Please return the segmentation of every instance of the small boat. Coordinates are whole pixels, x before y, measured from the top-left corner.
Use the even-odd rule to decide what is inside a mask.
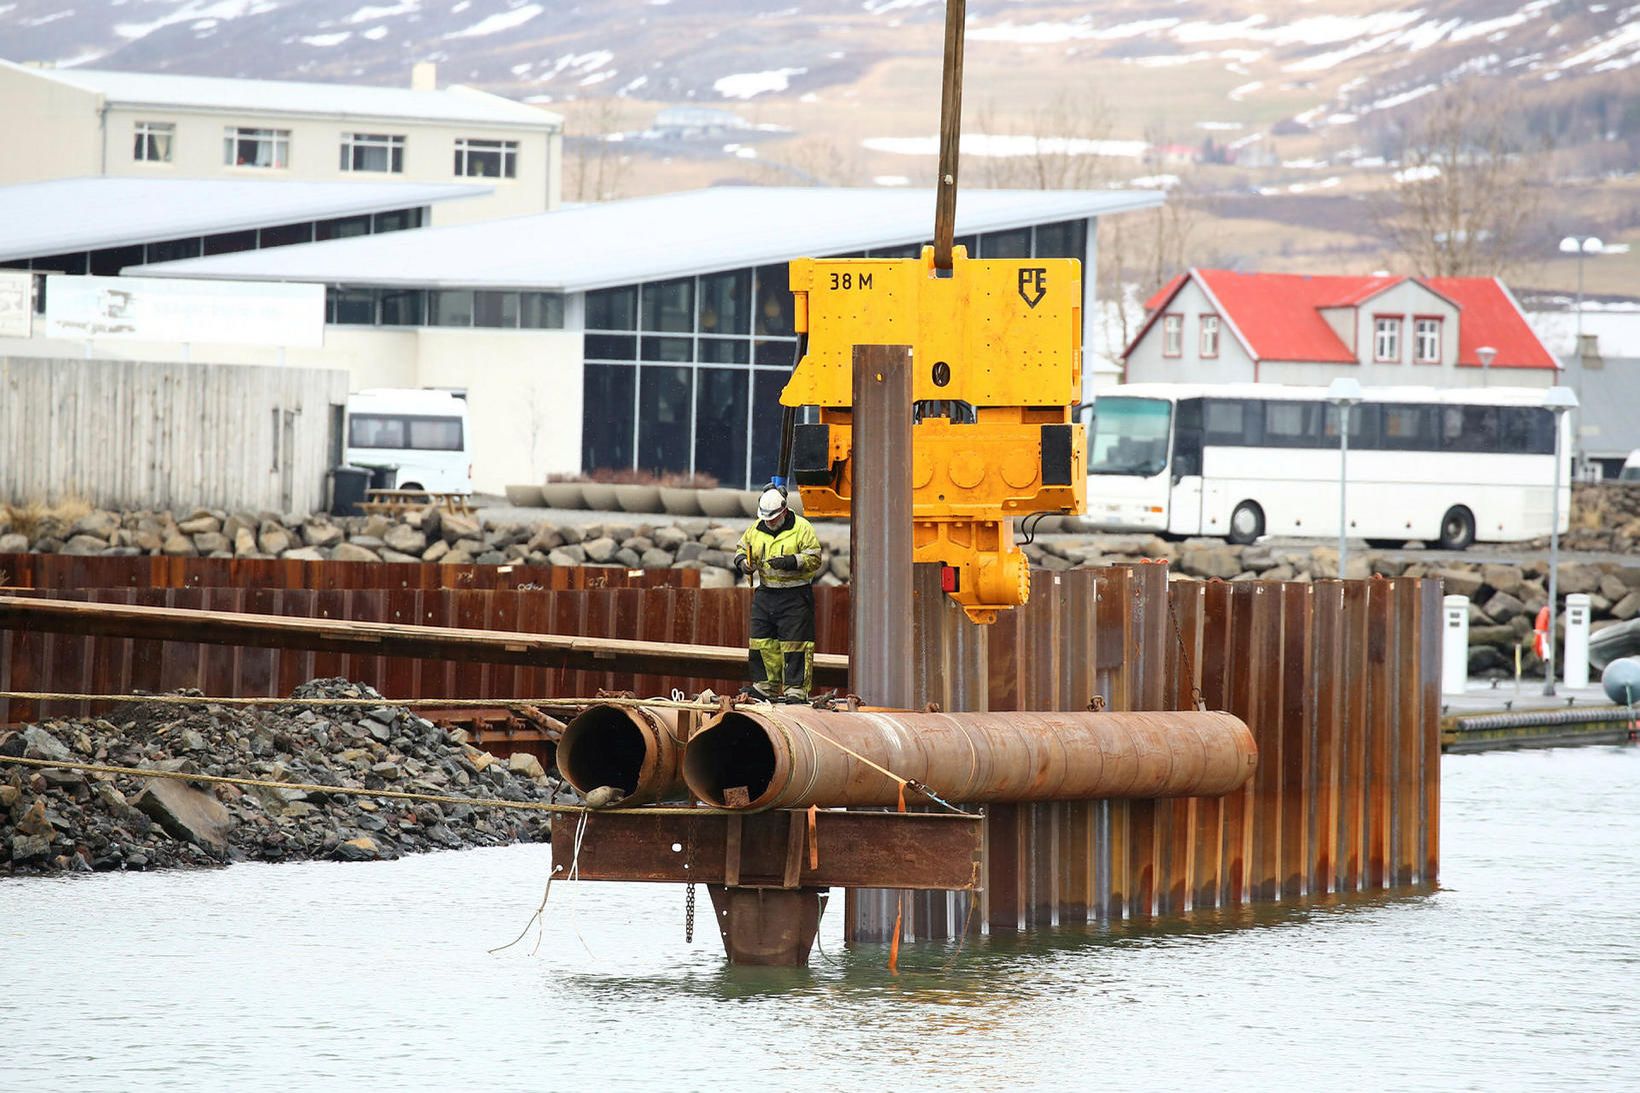
[[[1588,654],[1591,668],[1598,672],[1603,671],[1612,661],[1631,656],[1640,656],[1640,617],[1617,623],[1592,634],[1589,639]]]

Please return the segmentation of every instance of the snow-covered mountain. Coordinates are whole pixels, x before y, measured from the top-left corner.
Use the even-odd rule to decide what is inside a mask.
[[[446,76],[519,96],[575,97],[614,94],[666,101],[736,101],[765,95],[816,93],[861,79],[874,64],[936,49],[944,5],[937,0],[600,0],[0,0],[0,56],[13,60],[151,71],[400,83],[412,60],[438,60]],[[1097,63],[1176,71],[1182,79],[1208,70],[1247,76],[1227,91],[1232,102],[1253,101],[1295,85],[1329,86],[1335,93],[1314,108],[1313,120],[1383,109],[1412,101],[1447,80],[1470,73],[1504,70],[1546,83],[1618,73],[1640,64],[1640,3],[1534,0],[1517,5],[1491,0],[1115,0],[1097,6],[1024,0],[971,3],[969,45],[974,58],[1012,55],[1038,69],[1071,71]]]

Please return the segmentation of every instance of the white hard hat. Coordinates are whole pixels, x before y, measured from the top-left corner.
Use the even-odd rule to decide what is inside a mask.
[[[758,515],[760,520],[769,521],[781,515],[786,510],[786,498],[778,489],[770,487],[761,494],[758,504]]]

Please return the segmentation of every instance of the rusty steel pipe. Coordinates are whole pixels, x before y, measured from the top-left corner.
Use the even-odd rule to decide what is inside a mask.
[[[716,715],[691,738],[682,769],[688,786],[702,802],[729,808],[730,789],[746,788],[748,811],[809,806],[892,806],[899,800],[899,784],[860,758],[924,786],[951,803],[1221,796],[1242,786],[1255,770],[1257,749],[1248,727],[1232,714],[1215,712],[838,713],[795,707],[742,707]],[[921,796],[908,789],[906,801],[919,804]]]
[[[680,767],[687,735],[684,712],[678,709],[606,705],[590,705],[564,728],[557,749],[557,764],[561,774],[583,797],[601,786],[614,786],[624,792],[623,803],[643,803],[681,796],[686,792]]]

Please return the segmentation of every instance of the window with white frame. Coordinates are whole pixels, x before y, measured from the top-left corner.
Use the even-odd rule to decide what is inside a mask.
[[[1219,354],[1220,330],[1220,318],[1215,315],[1202,315],[1199,319],[1200,334],[1199,345],[1199,353],[1202,358],[1216,358]]]
[[[1415,360],[1419,363],[1432,364],[1440,362],[1441,348],[1441,318],[1426,318],[1415,319]]]
[[[282,169],[289,166],[290,130],[230,127],[225,131],[224,146],[224,162],[228,165],[250,167]]]
[[[1403,319],[1396,317],[1376,316],[1374,320],[1374,358],[1375,362],[1400,363],[1400,347],[1399,343]]]
[[[516,178],[518,141],[487,140],[460,138],[455,141],[454,160],[454,174],[459,177]]]
[[[1163,326],[1163,356],[1168,357],[1179,357],[1182,353],[1182,316],[1174,314],[1164,315]]]
[[[403,173],[405,139],[404,135],[342,133],[340,152],[340,169],[345,172]]]
[[[135,126],[134,149],[134,159],[138,161],[168,163],[172,161],[175,125],[171,123],[137,122]]]

